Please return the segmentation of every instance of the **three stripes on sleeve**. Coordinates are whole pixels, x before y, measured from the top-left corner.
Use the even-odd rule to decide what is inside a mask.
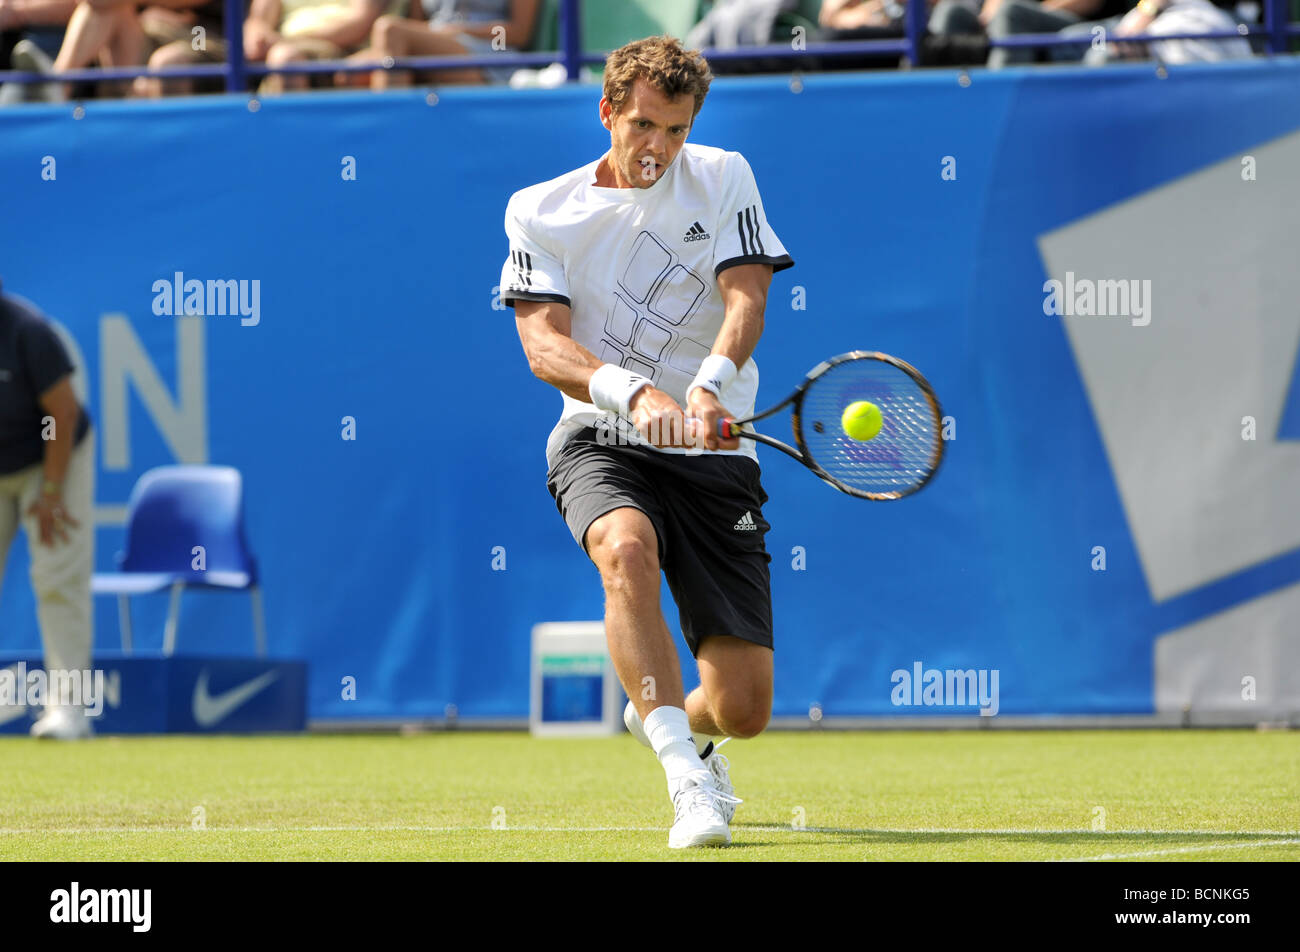
[[[764,255],[765,251],[761,240],[760,233],[761,228],[757,205],[751,205],[737,213],[737,225],[743,255]]]
[[[512,249],[511,256],[519,286],[518,290],[525,290],[532,287],[532,261],[531,256],[527,251]]]

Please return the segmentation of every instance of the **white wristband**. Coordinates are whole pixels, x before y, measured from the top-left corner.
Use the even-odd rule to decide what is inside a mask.
[[[737,369],[734,363],[728,358],[722,355],[711,354],[703,360],[696,376],[687,389],[688,400],[692,390],[698,387],[706,390],[721,398],[721,393],[736,377]]]
[[[629,413],[629,403],[638,391],[652,383],[650,379],[644,376],[614,365],[606,363],[594,372],[589,382],[589,393],[593,402],[598,408],[627,417]]]

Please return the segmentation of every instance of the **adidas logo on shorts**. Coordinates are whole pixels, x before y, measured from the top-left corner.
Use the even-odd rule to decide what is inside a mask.
[[[757,526],[750,511],[747,511],[735,525],[734,528],[737,531],[757,531]]]
[[[709,239],[711,237],[699,222],[695,221],[691,227],[684,235],[682,240],[685,242],[690,242]]]

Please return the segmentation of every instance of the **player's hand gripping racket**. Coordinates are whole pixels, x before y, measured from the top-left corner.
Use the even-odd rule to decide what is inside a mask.
[[[852,496],[875,500],[894,500],[917,492],[933,477],[943,457],[942,414],[937,397],[928,382],[914,367],[896,358],[877,352],[854,351],[836,356],[814,367],[795,391],[780,403],[748,419],[719,421],[719,433],[723,438],[742,437],[771,446],[798,460],[833,487]],[[772,416],[790,404],[796,448],[753,430],[749,424]]]

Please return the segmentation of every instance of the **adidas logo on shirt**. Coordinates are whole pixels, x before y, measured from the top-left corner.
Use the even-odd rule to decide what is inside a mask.
[[[737,531],[757,531],[757,526],[750,511],[747,511],[735,525],[734,528]]]
[[[709,239],[711,237],[699,222],[695,221],[691,227],[687,231],[683,237],[683,241],[690,242]]]

